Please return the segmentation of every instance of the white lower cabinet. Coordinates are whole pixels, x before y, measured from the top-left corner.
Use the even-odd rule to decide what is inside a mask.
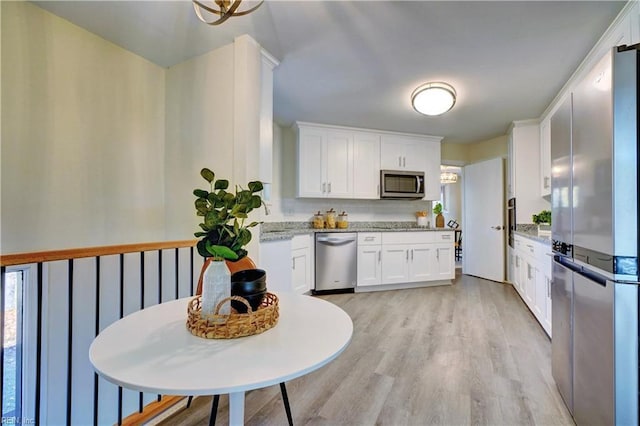
[[[406,245],[399,244],[397,245],[386,245],[382,246],[382,280],[384,284],[388,284],[408,282],[409,280],[409,252]]]
[[[409,253],[409,281],[413,282],[418,281],[428,281],[433,279],[434,274],[434,270],[437,265],[433,261],[436,255],[436,249],[435,244],[422,244],[418,245],[414,245],[408,248]]]
[[[455,271],[453,237],[453,231],[417,231],[409,232],[359,233],[357,267],[358,274],[357,285],[361,287],[446,280],[452,280],[455,276]]]
[[[514,260],[513,285],[548,335],[551,336],[551,299],[550,295],[551,277],[551,257],[547,255],[550,251],[550,246],[521,236],[516,236],[513,252]]]
[[[551,275],[543,265],[537,265],[536,270],[536,285],[535,312],[536,316],[545,330],[549,335],[551,332],[551,298],[550,294],[551,288]]]
[[[448,244],[437,244],[434,251],[435,257],[435,262],[433,262],[433,277],[436,279],[453,279],[455,276],[455,269],[454,248]]]
[[[527,303],[535,309],[535,273],[536,272],[535,267],[531,261],[527,260],[525,262],[525,284],[524,293]]]
[[[292,288],[295,293],[302,294],[309,290],[310,290],[310,259],[309,248],[306,249],[298,249],[292,250]]]
[[[267,290],[273,292],[291,292],[293,288],[291,268],[292,262],[291,258],[292,250],[291,240],[273,240],[275,241],[260,242],[260,250],[258,267],[267,271]]]
[[[311,267],[312,263],[311,248],[311,239],[308,235],[294,236],[292,242],[291,254],[292,282],[292,291],[299,294],[304,294],[312,288],[312,271]]]
[[[358,240],[357,267],[357,286],[367,286],[380,285],[382,282],[381,254],[382,248],[380,238],[380,233],[358,233]]]

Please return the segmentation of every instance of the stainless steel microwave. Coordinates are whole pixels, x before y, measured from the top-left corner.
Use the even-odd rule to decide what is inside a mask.
[[[380,195],[382,199],[421,199],[425,196],[424,179],[424,172],[388,170],[380,170]]]

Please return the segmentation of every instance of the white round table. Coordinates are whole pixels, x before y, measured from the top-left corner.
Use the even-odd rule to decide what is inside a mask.
[[[349,316],[340,308],[326,301],[312,297],[285,293],[278,294],[280,315],[277,326],[261,334],[234,339],[205,339],[194,336],[186,329],[187,305],[191,298],[185,298],[153,306],[131,314],[110,325],[95,338],[89,349],[90,360],[98,374],[111,382],[123,387],[140,391],[168,395],[210,395],[229,394],[229,420],[231,425],[244,424],[244,391],[281,383],[304,375],[321,367],[337,357],[350,342],[354,326]]]

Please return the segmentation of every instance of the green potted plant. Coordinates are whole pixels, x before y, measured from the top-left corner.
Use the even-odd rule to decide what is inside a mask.
[[[551,210],[543,210],[537,214],[532,215],[532,222],[538,226],[538,234],[541,235],[550,234],[551,230]]]
[[[442,209],[442,204],[440,202],[436,202],[436,203],[433,208],[433,213],[436,215],[435,220],[435,226],[438,228],[443,228],[444,226],[444,216],[442,215],[443,207]]]
[[[534,224],[546,224],[550,225],[551,223],[551,211],[549,210],[543,210],[537,214],[533,214],[532,216],[532,220]]]
[[[248,182],[248,189],[236,187],[234,192],[228,192],[229,181],[225,179],[216,179],[214,172],[204,167],[199,174],[210,184],[210,190],[196,189],[192,192],[196,196],[195,207],[197,216],[203,217],[203,222],[199,224],[201,230],[193,234],[200,239],[197,244],[198,253],[204,257],[222,258],[233,262],[247,256],[247,251],[243,248],[251,241],[252,235],[249,229],[260,224],[254,221],[246,224],[249,212],[263,204],[261,197],[257,193],[263,190],[263,184],[259,181]]]
[[[252,239],[250,228],[257,226],[259,222],[254,221],[246,223],[249,213],[263,204],[261,197],[257,194],[263,189],[263,184],[259,181],[252,181],[247,184],[248,189],[243,189],[236,186],[233,192],[228,191],[229,181],[225,179],[216,179],[214,172],[204,167],[199,174],[209,183],[209,190],[196,189],[192,192],[196,196],[195,205],[196,215],[203,218],[203,222],[199,224],[201,230],[194,234],[199,240],[196,246],[199,254],[206,259],[201,271],[196,294],[203,294],[203,281],[205,272],[214,260],[225,260],[227,272],[231,274],[243,270],[256,268],[255,264],[247,255],[245,247]]]

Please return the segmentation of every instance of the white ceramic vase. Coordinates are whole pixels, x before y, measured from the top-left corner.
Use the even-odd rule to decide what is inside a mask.
[[[220,301],[231,296],[231,274],[224,260],[213,260],[204,272],[202,293],[201,316],[213,315],[216,307]],[[225,303],[217,314],[229,315],[230,311],[231,303]]]

